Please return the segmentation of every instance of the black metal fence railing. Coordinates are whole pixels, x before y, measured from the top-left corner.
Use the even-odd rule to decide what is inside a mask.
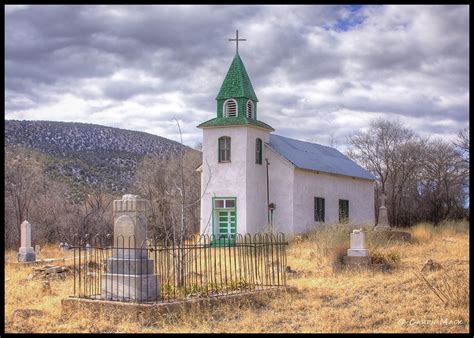
[[[211,235],[205,235],[185,240],[181,243],[174,243],[170,240],[147,240],[137,244],[134,236],[127,237],[119,236],[114,239],[112,235],[102,236],[98,235],[81,237],[75,234],[72,248],[74,257],[74,296],[82,298],[115,300],[137,302],[168,302],[187,298],[226,295],[270,288],[286,286],[286,250],[287,242],[284,234],[259,233],[259,234],[234,235],[228,239]]]

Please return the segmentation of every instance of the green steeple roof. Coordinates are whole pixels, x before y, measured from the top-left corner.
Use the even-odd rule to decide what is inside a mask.
[[[235,117],[218,117],[204,122],[197,126],[198,128],[215,127],[240,126],[244,125],[245,126],[254,126],[270,130],[271,131],[275,131],[272,127],[265,123],[260,121],[248,118],[244,116],[239,116]]]
[[[243,63],[238,53],[237,52],[224,80],[217,97],[216,98],[217,100],[222,99],[237,98],[244,97],[253,100],[257,102],[258,100],[255,93],[250,80]]]

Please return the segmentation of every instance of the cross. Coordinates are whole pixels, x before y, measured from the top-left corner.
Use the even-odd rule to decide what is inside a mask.
[[[238,54],[238,42],[241,41],[246,41],[246,39],[239,39],[238,36],[238,30],[236,30],[236,38],[234,39],[227,39],[230,41],[236,41],[236,54]]]

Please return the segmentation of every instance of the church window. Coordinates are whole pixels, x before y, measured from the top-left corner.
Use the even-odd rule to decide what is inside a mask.
[[[228,99],[230,100],[225,101],[224,106],[224,110],[226,118],[227,117],[233,117],[237,116],[237,104],[236,100],[232,99]]]
[[[315,197],[314,202],[315,200],[315,207],[314,205],[315,211],[315,221],[318,222],[324,222],[325,220],[325,199],[320,197]]]
[[[340,223],[347,222],[349,218],[349,201],[340,199],[339,202],[339,221]]]
[[[256,164],[262,164],[262,140],[259,138],[257,138],[256,141]]]
[[[218,162],[230,162],[231,160],[231,138],[226,136],[225,136],[218,138]]]
[[[217,209],[234,209],[235,207],[235,198],[215,198],[214,201],[214,208]]]
[[[253,102],[250,100],[247,101],[246,110],[246,114],[247,118],[252,119],[254,118],[253,106]]]

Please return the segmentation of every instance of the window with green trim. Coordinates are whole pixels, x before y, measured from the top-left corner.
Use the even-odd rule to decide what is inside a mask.
[[[246,106],[246,114],[247,118],[252,119],[254,118],[254,112],[253,102],[250,100],[248,100]]]
[[[237,108],[237,101],[233,99],[228,99],[230,100],[225,101],[224,106],[224,112],[226,117],[236,117],[238,109]]]
[[[339,221],[340,223],[347,222],[349,218],[349,201],[340,199],[339,202]]]
[[[315,221],[318,222],[324,222],[325,220],[325,199],[320,197],[315,197],[314,200],[314,207]]]
[[[218,138],[218,161],[219,163],[226,162],[230,162],[231,160],[231,138],[226,136],[225,136]]]
[[[257,138],[256,141],[256,164],[262,164],[262,140],[259,138]]]

